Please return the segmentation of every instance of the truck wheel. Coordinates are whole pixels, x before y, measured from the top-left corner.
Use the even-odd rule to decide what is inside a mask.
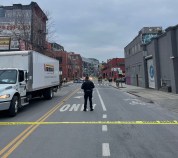
[[[11,101],[9,111],[9,115],[13,117],[14,116],[17,114],[19,105],[19,100],[17,96],[14,96]]]
[[[43,94],[44,98],[49,100],[53,98],[53,92],[51,88],[47,89],[46,89]]]

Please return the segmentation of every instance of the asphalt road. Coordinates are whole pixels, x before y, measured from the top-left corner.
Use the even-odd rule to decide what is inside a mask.
[[[0,126],[0,157],[3,158],[7,157],[12,158],[66,158],[100,158],[104,157],[119,158],[178,158],[178,153],[177,149],[178,143],[178,129],[177,125],[166,125],[134,124],[111,124],[106,121],[116,122],[114,121],[153,121],[178,120],[178,114],[164,109],[157,105],[145,102],[136,97],[112,87],[107,82],[104,84],[95,84],[96,88],[94,90],[93,97],[94,111],[83,112],[83,93],[80,89],[81,84],[77,83],[64,86],[55,96],[52,100],[48,101],[41,99],[35,99],[30,104],[20,111],[16,117],[10,118],[3,112],[0,113],[0,122],[38,122],[42,121],[50,123],[43,125],[14,125]]]

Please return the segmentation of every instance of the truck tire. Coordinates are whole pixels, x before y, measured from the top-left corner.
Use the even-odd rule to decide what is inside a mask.
[[[49,89],[46,89],[43,93],[44,98],[48,100],[52,99],[53,97],[53,92],[51,88],[47,88]]]
[[[9,114],[11,117],[16,116],[17,112],[18,112],[19,104],[19,98],[16,96],[14,96],[11,101],[9,110]]]

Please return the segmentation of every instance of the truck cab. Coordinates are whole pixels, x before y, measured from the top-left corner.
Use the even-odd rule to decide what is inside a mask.
[[[26,94],[27,78],[27,71],[25,70],[21,70],[13,68],[1,68],[0,71],[0,110],[8,110],[10,115],[13,116],[15,116],[18,111],[19,110],[17,109],[26,104],[26,100],[22,98],[26,98]]]

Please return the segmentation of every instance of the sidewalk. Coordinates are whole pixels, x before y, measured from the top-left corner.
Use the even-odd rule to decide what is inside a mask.
[[[175,112],[178,112],[178,94],[176,94],[160,91],[152,89],[145,88],[133,86],[131,85],[122,84],[123,86],[124,87],[119,87],[118,89],[122,91],[136,96],[139,97],[145,101],[145,102],[159,104],[159,105],[168,109]],[[112,82],[111,86],[117,88],[115,83],[116,82]]]

